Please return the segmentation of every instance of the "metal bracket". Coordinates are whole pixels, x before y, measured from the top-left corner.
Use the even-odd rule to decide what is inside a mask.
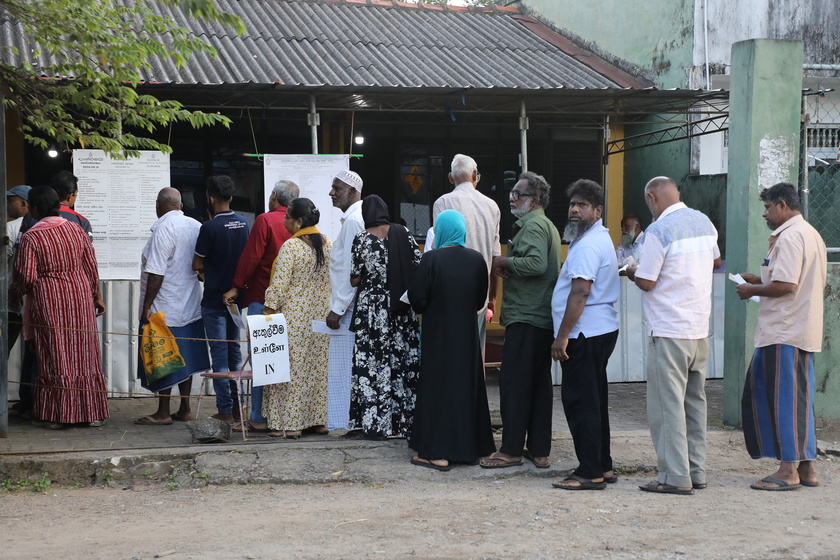
[[[724,114],[704,119],[682,123],[678,125],[647,133],[629,136],[606,143],[607,149],[607,156],[632,150],[666,143],[724,131],[729,129],[725,124],[728,115]]]

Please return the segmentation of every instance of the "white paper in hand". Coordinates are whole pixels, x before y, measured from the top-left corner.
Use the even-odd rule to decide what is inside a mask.
[[[729,279],[739,285],[747,283],[740,274],[735,274],[729,273]],[[760,302],[760,298],[757,296],[753,296],[748,299],[756,302]]]

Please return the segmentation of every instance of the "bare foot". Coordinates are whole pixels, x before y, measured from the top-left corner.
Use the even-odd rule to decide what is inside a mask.
[[[188,421],[193,420],[193,416],[190,411],[183,411],[179,410],[179,411],[171,415],[172,420],[181,421],[185,422]]]
[[[232,413],[222,414],[224,413],[218,413],[210,417],[214,419],[220,420],[228,424],[234,424],[234,418]]]

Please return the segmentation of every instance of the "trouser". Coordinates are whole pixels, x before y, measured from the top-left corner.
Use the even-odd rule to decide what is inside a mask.
[[[205,331],[209,346],[212,371],[221,372],[238,371],[241,367],[242,358],[239,340],[241,336],[240,329],[234,322],[226,308],[220,309],[203,306],[201,310]],[[233,403],[238,397],[238,389],[236,381],[225,379],[214,379],[213,384],[216,397],[216,406],[220,414],[231,414],[233,410]]]
[[[19,408],[22,410],[31,410],[34,405],[34,383],[37,376],[37,359],[32,341],[23,341],[23,353],[20,376],[20,383],[18,387],[19,399]],[[8,322],[7,337],[7,358],[15,344],[22,331],[22,315],[10,312],[7,318]]]
[[[706,433],[707,411],[705,393],[705,384],[708,356],[708,339],[675,339],[660,337],[651,337],[648,346],[647,369],[647,396],[648,420],[658,461],[659,483],[682,487],[705,483]]]
[[[266,423],[267,421],[266,417],[262,415],[263,393],[263,386],[252,386],[251,391],[251,411],[249,417],[249,421],[257,423]],[[265,307],[263,303],[253,302],[247,306],[247,314],[250,315],[261,314]]]
[[[568,425],[572,436],[579,465],[574,474],[587,479],[600,478],[604,472],[614,470],[610,450],[610,428],[608,406],[607,363],[616,345],[618,330],[607,334],[587,338],[582,333],[575,339],[569,339],[567,347],[568,360],[561,362],[562,372],[561,396]]]
[[[503,425],[501,452],[513,456],[521,456],[525,445],[534,456],[545,457],[550,454],[552,418],[553,392],[550,371],[550,348],[554,338],[551,330],[523,323],[514,323],[506,326],[505,337],[499,381],[501,414]]]

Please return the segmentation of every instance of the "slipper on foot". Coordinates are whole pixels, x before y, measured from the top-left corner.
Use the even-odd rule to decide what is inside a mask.
[[[800,480],[800,484],[801,486],[810,487],[817,487],[821,484],[817,481],[812,481],[814,482],[808,481]]]
[[[707,483],[698,483],[692,482],[692,485],[693,489],[706,489],[707,487]]]
[[[413,458],[410,460],[411,464],[418,466],[424,467],[443,472],[453,469],[451,464],[445,466],[432,463],[433,462],[417,457],[419,458]]]
[[[604,475],[604,482],[605,482],[609,484],[614,484],[618,482],[619,478],[617,475],[613,475],[608,477]]]
[[[182,414],[181,412],[177,412],[171,415],[171,419],[175,421],[186,422],[194,419],[191,413]]]
[[[496,452],[488,457],[481,460],[479,464],[483,468],[504,468],[523,465],[522,458],[507,459],[498,455]]]
[[[313,426],[302,430],[302,433],[308,435],[321,435],[321,436],[329,434],[329,430],[325,427],[321,427],[317,429]]]
[[[764,486],[754,483],[750,485],[750,489],[769,491],[789,491],[799,489],[801,484],[791,484],[784,480],[772,476],[768,476],[759,481],[772,484],[776,484],[776,486]]]
[[[684,489],[671,485],[660,483],[655,481],[645,485],[639,486],[639,489],[643,491],[655,493],[682,495],[694,495],[694,489]]]
[[[256,428],[250,421],[245,423],[248,432],[257,433],[266,433],[270,431],[267,427],[263,428]],[[240,423],[233,425],[231,429],[234,432],[241,433],[243,430],[243,425],[240,421]]]
[[[292,431],[278,430],[276,431],[267,431],[267,435],[274,438],[283,439],[296,440],[301,438],[301,431]]]
[[[139,425],[170,425],[173,423],[171,418],[167,420],[160,420],[155,418],[151,416],[145,416],[134,421],[134,424]]]
[[[605,481],[595,482],[591,479],[587,479],[571,473],[567,478],[559,482],[552,483],[553,488],[576,491],[581,490],[604,490],[608,484]],[[571,482],[576,482],[579,483],[575,485],[565,484]]]
[[[533,463],[537,468],[548,468],[550,465],[550,460],[546,457],[535,457],[529,450],[525,449],[523,452],[523,458],[527,459]]]

